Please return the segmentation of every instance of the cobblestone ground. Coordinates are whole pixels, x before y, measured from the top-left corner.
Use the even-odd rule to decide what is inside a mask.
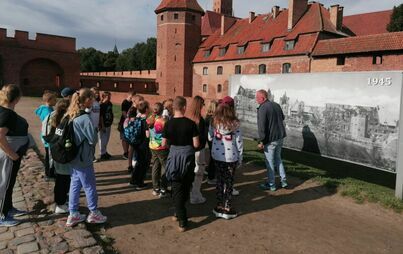
[[[66,216],[57,216],[53,215],[54,208],[53,199],[53,189],[54,183],[44,181],[44,165],[34,150],[29,150],[22,163],[20,171],[13,195],[14,206],[19,209],[31,211],[29,215],[20,218],[25,222],[15,227],[7,228],[0,228],[0,254],[9,254],[42,253],[40,254],[54,253],[95,254],[104,252],[84,223],[72,228],[65,227],[66,220]]]

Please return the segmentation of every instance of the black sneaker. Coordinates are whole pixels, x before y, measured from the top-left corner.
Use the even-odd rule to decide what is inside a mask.
[[[123,159],[127,160],[128,158],[128,153],[124,153],[122,156]]]
[[[107,158],[107,159],[111,159],[112,158],[112,154],[111,156],[110,154],[106,152],[105,155]]]
[[[100,156],[100,160],[104,160],[102,161],[106,160],[109,160],[111,158],[106,155],[108,154],[104,154]]]
[[[135,169],[131,166],[129,166],[128,168],[128,172],[130,175],[133,171]]]
[[[144,184],[137,184],[135,187],[136,190],[139,191],[143,190],[147,188],[147,185],[143,183]]]
[[[235,218],[238,216],[237,212],[234,210],[233,209],[227,210],[224,209],[222,212],[222,214],[221,218],[223,218],[227,220]]]
[[[222,218],[223,214],[223,209],[221,208],[215,207],[213,210],[213,214],[218,218]]]

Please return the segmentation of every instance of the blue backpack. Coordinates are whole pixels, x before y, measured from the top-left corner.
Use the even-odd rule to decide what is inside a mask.
[[[123,131],[125,141],[134,146],[139,145],[143,142],[145,137],[144,128],[143,126],[146,120],[139,117],[137,117],[133,120],[129,120]]]

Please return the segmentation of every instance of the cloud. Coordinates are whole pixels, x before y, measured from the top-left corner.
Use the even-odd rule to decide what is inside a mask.
[[[77,48],[91,46],[105,51],[113,49],[115,38],[120,50],[133,46],[136,42],[143,41],[152,36],[156,36],[156,18],[153,10],[159,5],[160,0],[60,0],[0,0],[0,27],[5,27],[10,29],[25,30],[35,33],[37,32],[77,37]],[[390,9],[395,5],[401,4],[399,0],[359,0],[355,1],[339,0],[323,0],[322,3],[327,7],[337,2],[345,7],[345,14],[351,14]],[[287,8],[288,0],[274,0],[270,1],[254,0],[234,0],[234,12],[237,17],[247,17],[249,10],[258,13],[265,13],[270,12],[272,5],[278,5],[283,8]],[[212,9],[212,0],[199,0],[200,5],[206,9]]]

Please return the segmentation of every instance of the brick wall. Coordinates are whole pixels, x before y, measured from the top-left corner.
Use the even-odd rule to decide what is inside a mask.
[[[396,53],[388,53],[382,55],[382,64],[373,64],[373,59],[374,55],[351,55],[345,56],[345,61],[344,65],[337,65],[337,56],[315,58],[312,60],[311,69],[312,72],[337,72],[360,71],[380,71],[403,70],[403,55],[401,51]]]
[[[115,92],[126,92],[133,89],[136,93],[153,94],[157,94],[158,90],[157,85],[156,87],[155,79],[150,79],[128,78],[117,77],[109,76],[111,77],[92,76],[88,76],[82,75],[80,78],[80,83],[82,87],[99,87],[100,90]]]

